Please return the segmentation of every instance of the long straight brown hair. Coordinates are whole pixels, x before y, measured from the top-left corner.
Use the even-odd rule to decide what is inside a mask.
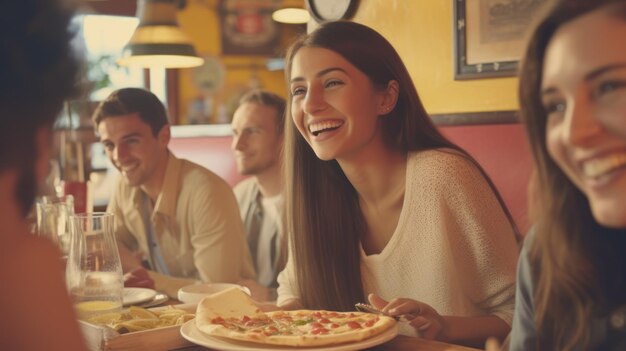
[[[318,158],[291,121],[291,104],[288,102],[285,135],[285,158],[287,198],[288,227],[298,287],[302,304],[307,308],[317,309],[352,310],[355,302],[364,301],[360,267],[359,241],[367,229],[356,191],[335,160],[323,161]],[[293,57],[302,47],[316,47],[328,49],[342,56],[367,76],[376,88],[383,89],[393,79],[399,84],[399,97],[394,109],[383,119],[382,130],[385,143],[394,149],[404,152],[440,148],[448,148],[456,150],[473,162],[483,174],[489,183],[514,228],[514,222],[494,186],[479,165],[461,149],[442,136],[432,123],[421,102],[408,72],[397,52],[387,40],[371,28],[353,22],[339,21],[322,24],[313,32],[300,38],[290,48],[286,56],[286,78],[289,85]]]
[[[537,26],[529,42],[520,74],[520,98],[521,114],[526,128],[533,154],[537,173],[534,202],[530,204],[536,217],[535,227],[536,235],[531,247],[530,258],[533,263],[536,287],[534,293],[535,320],[538,337],[537,350],[570,350],[578,345],[585,349],[589,341],[589,322],[594,314],[613,305],[626,302],[624,291],[626,276],[626,261],[623,257],[625,253],[626,233],[624,229],[610,229],[599,225],[593,217],[588,200],[549,156],[545,140],[547,115],[540,96],[543,67],[546,49],[555,32],[564,24],[587,13],[603,8],[607,15],[626,20],[626,0],[596,0],[592,1],[562,0],[557,3]]]

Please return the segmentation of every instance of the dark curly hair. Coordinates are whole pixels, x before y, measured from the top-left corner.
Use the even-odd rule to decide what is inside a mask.
[[[65,1],[49,0],[2,0],[0,17],[0,172],[10,169],[18,169],[21,175],[17,190],[19,199],[32,202],[35,194],[34,161],[37,157],[37,149],[35,143],[36,132],[41,128],[51,128],[63,105],[64,100],[78,93],[79,62],[71,50],[70,43],[73,35],[68,27],[74,10]],[[31,207],[26,203],[22,203],[23,207]]]

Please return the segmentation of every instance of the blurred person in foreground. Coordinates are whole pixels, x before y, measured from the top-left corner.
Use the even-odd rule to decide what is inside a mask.
[[[70,41],[73,35],[68,28],[73,10],[67,2],[48,0],[22,0],[4,3],[0,14],[0,122],[0,350],[86,350],[64,282],[61,253],[54,243],[31,234],[25,216],[32,207],[37,189],[42,183],[48,171],[52,136],[52,126],[62,108],[64,101],[77,93],[78,63],[70,48]]]
[[[285,102],[283,98],[271,92],[255,89],[245,94],[240,100],[231,124],[233,134],[232,147],[239,173],[250,177],[237,184],[233,189],[238,202],[246,233],[246,237],[250,249],[257,274],[257,280],[239,282],[251,289],[253,297],[259,301],[272,301],[276,299],[277,276],[284,266],[286,257],[283,231],[284,199],[283,193],[282,156]]]
[[[256,279],[245,237],[236,200],[230,187],[223,179],[207,169],[189,161],[175,157],[168,148],[170,137],[170,127],[164,106],[152,92],[138,88],[124,88],[114,92],[97,107],[93,115],[93,121],[102,144],[113,165],[121,172],[106,211],[115,214],[115,230],[124,272],[131,274],[125,282],[127,286],[149,285],[153,280],[155,289],[164,291],[171,297],[175,297],[180,287],[198,282],[218,282],[235,283],[242,279]]]
[[[400,333],[462,344],[483,345],[488,336],[504,337],[509,332],[514,306],[515,270],[518,254],[515,225],[496,189],[480,166],[464,151],[439,133],[424,108],[409,73],[397,52],[385,38],[371,28],[354,22],[339,21],[325,23],[293,44],[286,57],[286,72],[290,101],[287,105],[289,120],[285,130],[286,209],[290,246],[288,263],[278,278],[278,307],[353,311],[355,303],[368,300],[376,307],[394,316],[402,316],[411,322],[400,324]]]
[[[525,242],[518,266],[518,283],[515,314],[509,350],[626,350],[626,0],[604,0],[588,1],[566,0],[556,2],[555,6],[539,24],[530,40],[520,74],[520,107],[534,157],[537,174],[531,210],[535,215],[535,225]]]

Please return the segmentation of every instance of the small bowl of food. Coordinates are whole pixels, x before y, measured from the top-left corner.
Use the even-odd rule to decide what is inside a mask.
[[[247,287],[236,284],[228,283],[206,283],[204,284],[194,284],[182,287],[178,291],[177,296],[178,300],[184,303],[196,304],[205,297],[224,290],[234,287],[238,288],[246,293],[246,294],[251,295],[250,291]]]

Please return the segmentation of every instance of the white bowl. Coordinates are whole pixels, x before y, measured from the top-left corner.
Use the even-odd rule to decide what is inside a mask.
[[[184,303],[195,304],[199,303],[203,298],[207,296],[227,289],[232,287],[236,287],[240,289],[250,296],[251,292],[247,287],[236,284],[226,283],[208,283],[206,284],[196,284],[185,286],[179,289],[177,294],[178,300]]]

